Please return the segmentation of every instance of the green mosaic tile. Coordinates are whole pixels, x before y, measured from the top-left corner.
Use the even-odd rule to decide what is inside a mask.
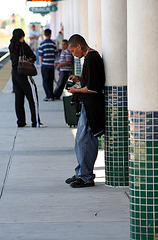
[[[158,141],[154,141],[154,147],[158,147]]]
[[[98,147],[100,150],[104,150],[104,146],[105,144],[104,143],[105,135],[100,136],[102,137],[98,137]]]
[[[74,69],[75,75],[80,76],[81,74],[81,66],[80,59],[75,57],[74,57]]]
[[[105,165],[111,166],[109,168],[105,168],[106,184],[114,186],[127,186],[128,184],[129,173],[128,166],[128,126],[127,95],[127,87],[122,87],[112,86],[114,87],[107,87],[105,92],[106,94],[105,98],[106,100],[106,123],[105,146]],[[127,106],[123,106],[124,103]],[[122,90],[125,88],[124,92]]]

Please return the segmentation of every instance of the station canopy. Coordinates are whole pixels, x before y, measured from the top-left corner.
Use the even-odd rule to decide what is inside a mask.
[[[48,2],[54,2],[63,1],[61,0],[25,0],[28,1],[32,2],[31,1],[33,2],[38,1],[36,2],[40,1],[45,2],[43,1]]]

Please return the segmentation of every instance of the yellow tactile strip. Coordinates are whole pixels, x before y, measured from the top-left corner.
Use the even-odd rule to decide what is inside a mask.
[[[0,93],[1,93],[10,79],[11,75],[11,61],[8,61],[0,70]]]

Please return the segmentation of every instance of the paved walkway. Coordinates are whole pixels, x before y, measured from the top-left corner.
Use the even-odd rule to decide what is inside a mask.
[[[125,193],[128,188],[113,188],[105,186],[104,181],[104,153],[100,150],[95,167],[96,179],[96,186],[91,188],[73,189],[64,182],[67,177],[71,177],[74,173],[74,169],[77,163],[73,149],[75,130],[66,126],[64,118],[63,105],[63,101],[47,102],[41,101],[45,97],[41,82],[41,78],[40,74],[35,78],[38,88],[40,103],[40,113],[42,122],[49,126],[46,128],[16,128],[16,119],[14,111],[14,95],[12,92],[12,85],[11,80],[0,95],[0,192],[1,196],[0,201],[0,239],[3,240],[98,240],[129,240],[129,201]],[[26,100],[27,123],[30,124],[30,115],[27,102]]]

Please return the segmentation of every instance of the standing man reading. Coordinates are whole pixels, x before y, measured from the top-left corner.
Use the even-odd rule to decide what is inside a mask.
[[[46,101],[50,101],[54,100],[53,93],[54,75],[54,62],[58,52],[57,51],[56,45],[54,41],[52,40],[51,39],[51,30],[49,29],[45,29],[44,33],[45,37],[45,39],[40,45],[39,50],[39,54],[41,62],[41,70],[43,81],[43,86],[46,96],[43,100]]]
[[[77,34],[74,35],[69,38],[69,48],[73,56],[80,58],[85,57],[84,61],[81,77],[76,76],[72,75],[69,79],[73,80],[75,83],[80,81],[81,85],[81,88],[70,87],[68,91],[71,93],[79,95],[80,100],[82,104],[81,113],[78,124],[77,132],[75,142],[75,151],[78,163],[77,167],[75,169],[75,174],[73,177],[66,179],[65,182],[74,188],[86,187],[90,187],[95,185],[94,181],[95,175],[93,171],[98,152],[98,141],[97,137],[101,136],[104,132],[105,128],[105,108],[104,89],[105,79],[104,66],[103,61],[98,52],[88,46],[88,45],[83,37]]]

